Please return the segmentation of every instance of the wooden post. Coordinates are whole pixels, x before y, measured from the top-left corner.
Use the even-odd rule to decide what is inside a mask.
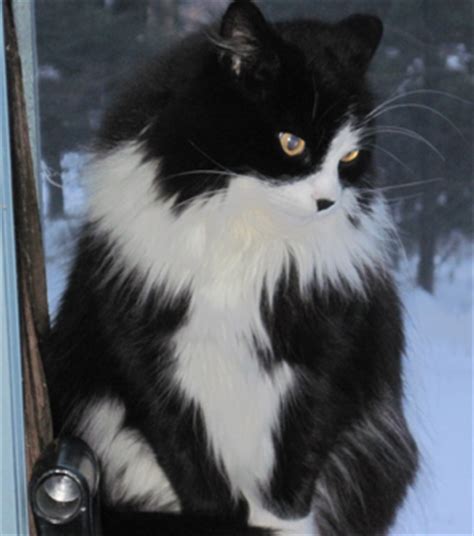
[[[12,170],[13,180],[18,273],[20,301],[20,313],[25,419],[25,434],[27,471],[30,478],[32,468],[39,455],[52,438],[52,430],[47,391],[41,358],[41,342],[47,331],[49,326],[44,258],[36,188],[31,151],[23,87],[22,70],[14,22],[12,0],[5,0],[5,26],[10,128],[12,144]],[[30,511],[30,534],[34,536],[36,532]]]

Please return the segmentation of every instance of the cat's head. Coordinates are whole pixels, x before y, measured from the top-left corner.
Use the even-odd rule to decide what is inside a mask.
[[[149,151],[162,159],[160,188],[164,195],[174,199],[181,209],[198,197],[228,190],[237,176],[245,176],[260,184],[255,193],[302,219],[317,217],[337,209],[342,203],[345,190],[357,191],[357,198],[363,208],[369,204],[371,179],[370,123],[365,121],[371,105],[366,82],[366,71],[382,36],[382,24],[376,17],[361,15],[354,15],[336,24],[311,21],[270,24],[255,4],[248,0],[232,2],[224,15],[219,28],[207,33],[205,45],[192,41],[170,59],[170,72],[183,71],[170,77],[168,89],[171,94],[146,135]]]
[[[365,74],[383,32],[379,19],[356,14],[334,25],[313,20],[270,24],[253,2],[241,0],[232,3],[217,26],[189,37],[175,47],[136,83],[106,121],[102,137],[108,150],[100,154],[93,175],[96,190],[90,202],[90,218],[125,249],[131,264],[145,262],[144,273],[156,271],[158,277],[177,278],[176,288],[184,283],[183,269],[191,277],[200,265],[226,271],[243,263],[253,270],[259,267],[273,283],[290,261],[295,263],[302,283],[311,281],[315,273],[320,283],[346,281],[354,288],[363,288],[362,274],[367,267],[376,269],[385,262],[386,229],[391,227],[382,201],[372,190],[371,148],[374,129],[370,122],[371,100]]]

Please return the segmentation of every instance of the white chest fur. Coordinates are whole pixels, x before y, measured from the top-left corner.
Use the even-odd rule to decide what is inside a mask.
[[[268,373],[262,368],[253,352],[251,343],[252,335],[250,328],[251,318],[258,315],[258,311],[239,303],[230,311],[221,311],[205,295],[205,289],[201,289],[202,293],[192,308],[190,320],[176,335],[174,341],[177,363],[177,377],[180,387],[187,398],[195,403],[202,413],[209,442],[214,455],[227,474],[233,490],[236,495],[240,492],[250,498],[258,496],[258,488],[268,482],[274,461],[274,454],[272,434],[277,432],[277,428],[280,406],[291,386],[293,375],[286,363],[279,367],[272,373]]]

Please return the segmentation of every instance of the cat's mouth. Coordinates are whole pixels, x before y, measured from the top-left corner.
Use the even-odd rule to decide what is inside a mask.
[[[286,220],[288,224],[301,225],[311,224],[315,222],[329,220],[333,218],[336,214],[342,210],[343,203],[341,198],[334,200],[320,200],[316,201],[310,197],[304,200],[297,200],[290,198],[276,198],[269,197],[269,208],[274,218],[279,219]]]
[[[338,217],[343,209],[341,200],[334,201],[322,211],[311,198],[306,205],[298,203],[293,200],[279,200],[277,201],[270,199],[269,204],[265,211],[268,215],[268,219],[272,222],[273,229],[278,229],[280,233],[285,234],[289,231],[319,224],[330,224],[331,220]]]

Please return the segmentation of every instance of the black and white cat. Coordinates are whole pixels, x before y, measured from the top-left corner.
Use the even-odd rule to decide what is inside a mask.
[[[374,186],[371,152],[371,99],[364,76],[382,35],[382,23],[374,16],[354,15],[334,25],[315,21],[268,24],[255,4],[244,0],[231,3],[219,28],[192,35],[171,50],[126,90],[105,120],[96,154],[88,172],[91,190],[88,221],[83,230],[67,288],[49,340],[46,361],[56,432],[79,435],[95,450],[102,464],[106,535],[237,534],[373,535],[386,533],[415,473],[417,453],[402,413],[401,363],[403,336],[400,305],[388,266],[387,243],[392,225],[383,201]]]

